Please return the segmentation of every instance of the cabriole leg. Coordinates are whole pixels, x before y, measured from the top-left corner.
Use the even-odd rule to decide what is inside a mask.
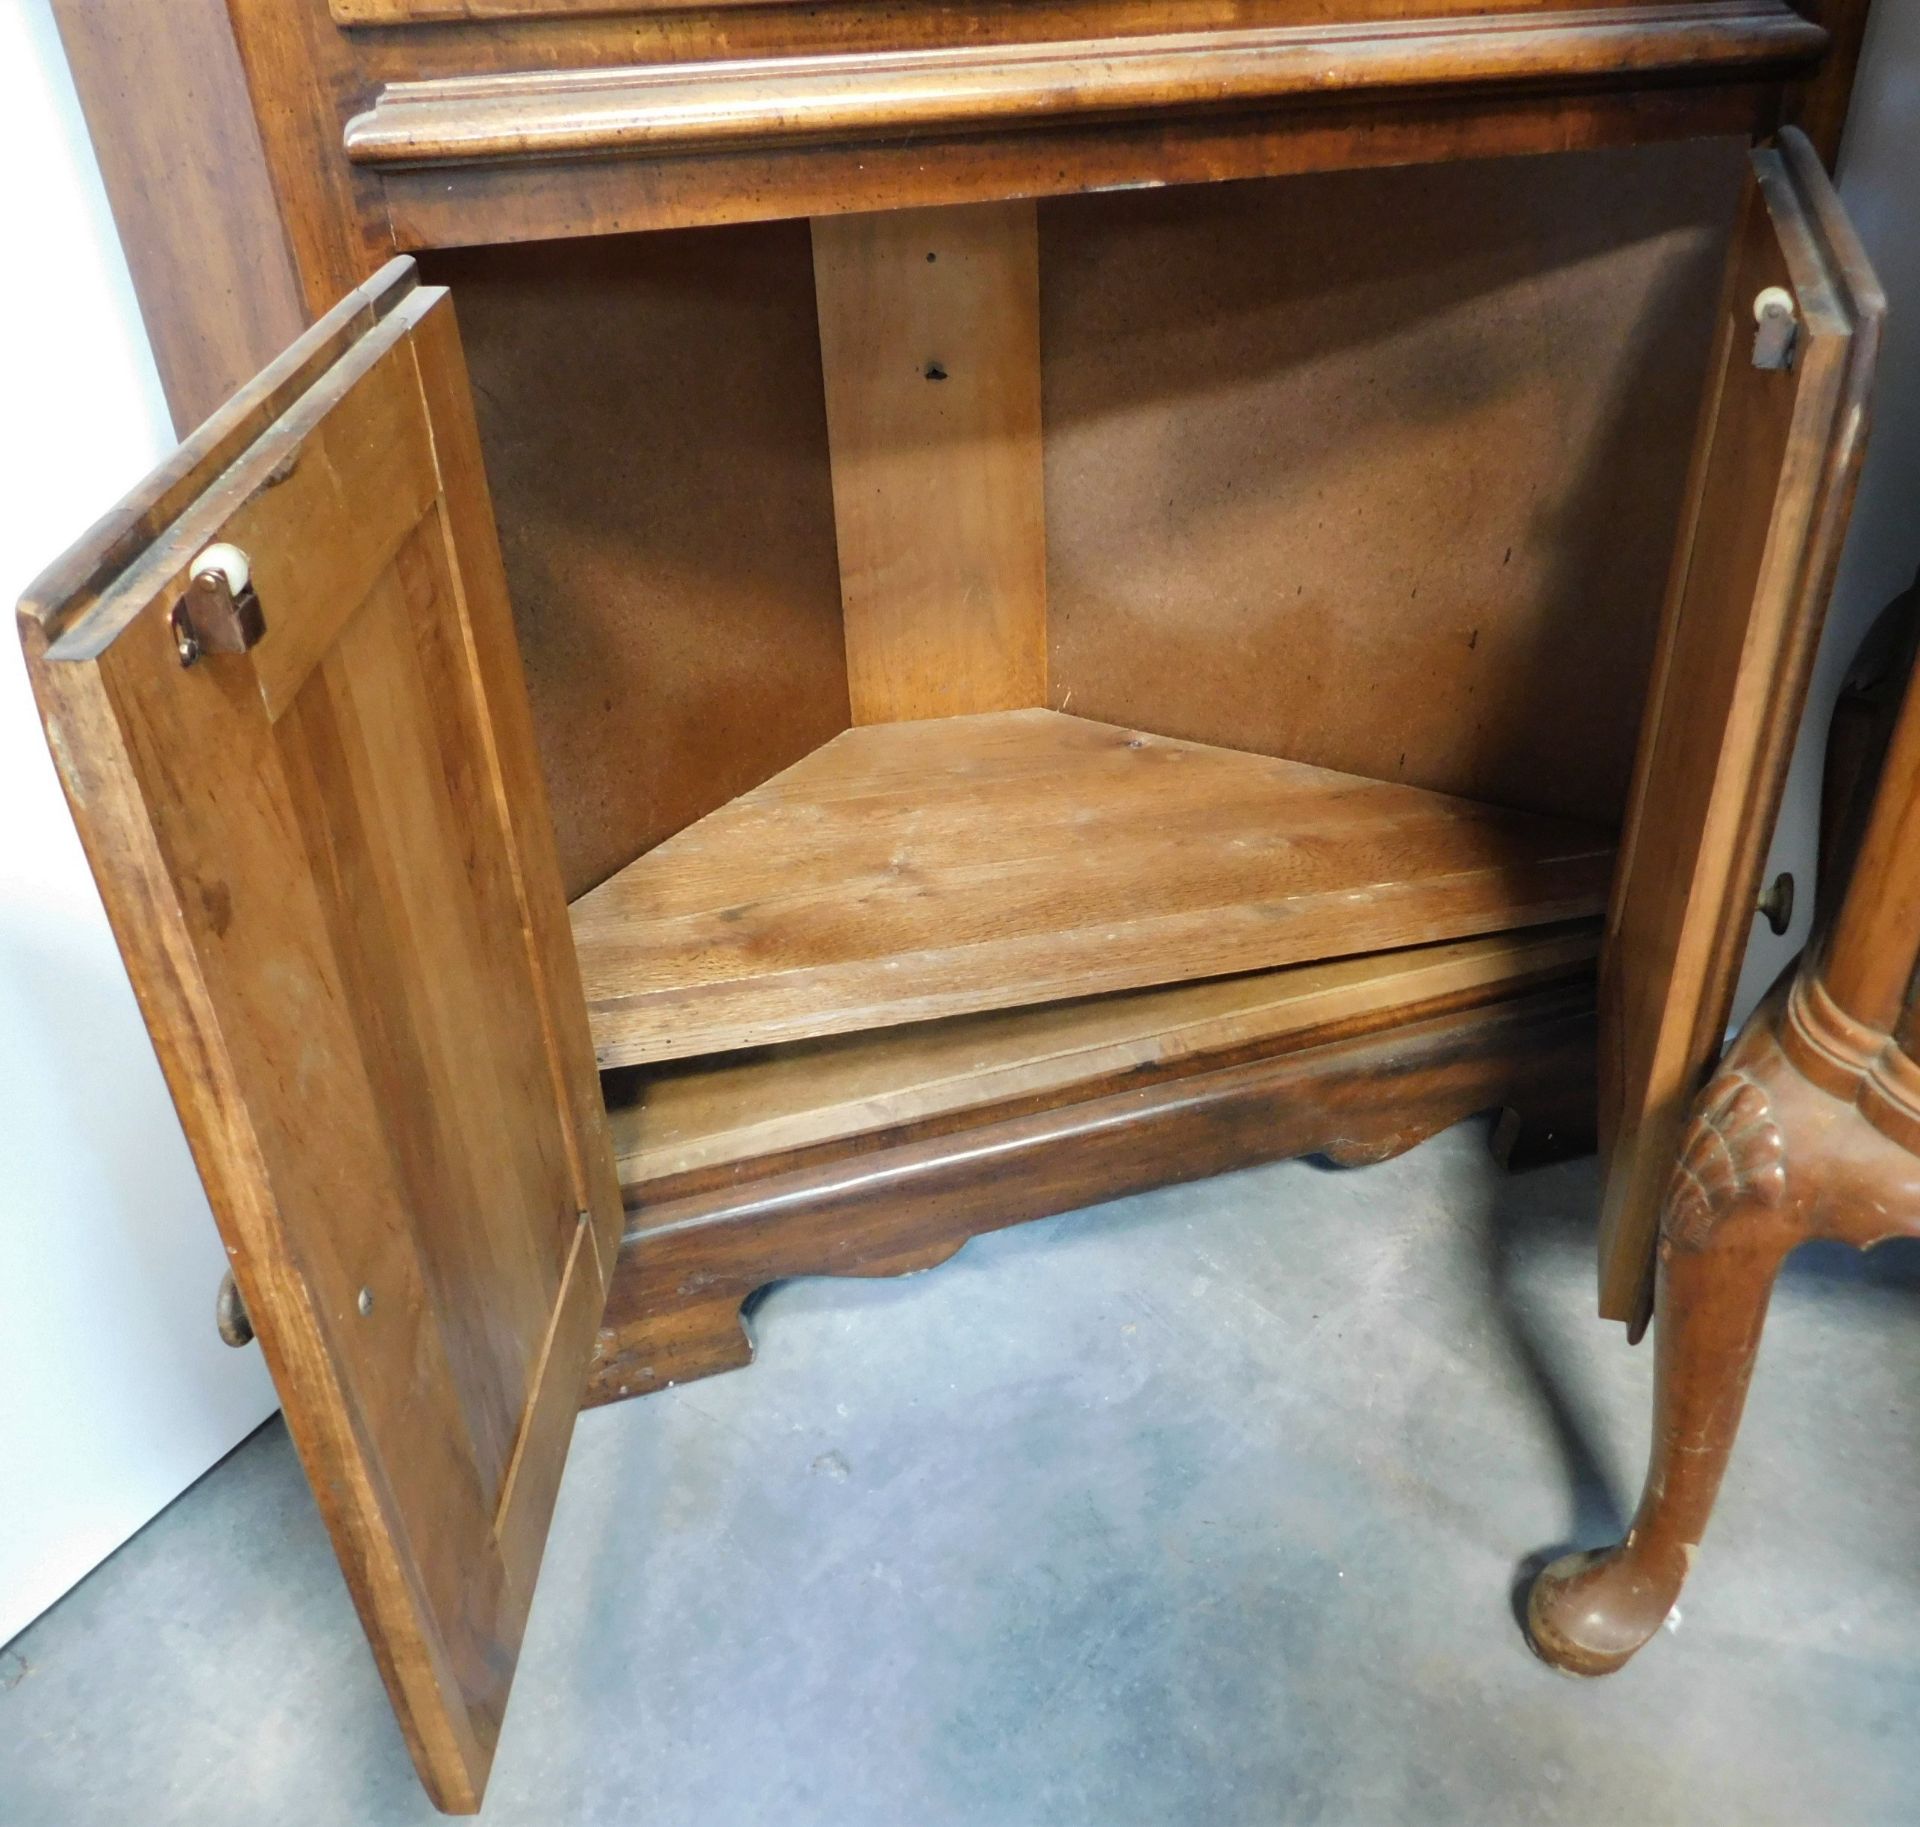
[[[1619,1669],[1658,1629],[1677,1599],[1709,1519],[1738,1427],[1776,1273],[1798,1235],[1786,1194],[1784,1147],[1763,1086],[1734,1070],[1710,1085],[1690,1129],[1665,1206],[1657,1298],[1655,1421],[1649,1471],[1639,1508],[1624,1540],[1609,1550],[1566,1555],[1541,1573],[1528,1598],[1528,1630],[1544,1659],[1575,1674],[1598,1676]]]
[[[1626,1539],[1608,1551],[1568,1555],[1544,1569],[1529,1595],[1528,1630],[1540,1655],[1561,1668],[1583,1675],[1604,1675],[1622,1666],[1660,1626],[1677,1600],[1715,1501],[1741,1416],[1779,1255],[1737,1238],[1738,1218],[1720,1227],[1725,1241],[1701,1251],[1677,1251],[1665,1244],[1657,1311],[1655,1435],[1645,1490]]]

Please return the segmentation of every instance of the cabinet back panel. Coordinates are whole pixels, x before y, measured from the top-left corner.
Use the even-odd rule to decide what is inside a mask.
[[[1055,709],[1544,811],[1612,822],[1621,814],[1677,521],[1719,280],[1745,160],[1736,143],[1703,143],[1064,199],[1039,205],[1051,703]]]
[[[469,363],[566,891],[575,897],[674,831],[759,784],[850,724],[825,415],[807,224],[790,222],[654,235],[447,251],[422,260],[435,278],[452,286]]]

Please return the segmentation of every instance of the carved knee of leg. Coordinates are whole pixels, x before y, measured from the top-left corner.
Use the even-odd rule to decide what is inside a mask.
[[[1743,1071],[1729,1069],[1710,1083],[1684,1136],[1680,1156],[1664,1200],[1661,1223],[1663,1241],[1673,1252],[1702,1250],[1712,1241],[1718,1228],[1741,1212],[1756,1218],[1783,1205],[1787,1195],[1786,1145],[1765,1086]]]

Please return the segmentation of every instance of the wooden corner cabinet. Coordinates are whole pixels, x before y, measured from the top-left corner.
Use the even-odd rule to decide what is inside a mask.
[[[984,1230],[1165,1181],[1300,1152],[1366,1162],[1490,1107],[1520,1153],[1602,1139],[1601,1312],[1644,1322],[1657,1206],[1690,1104],[1715,1062],[1861,449],[1881,301],[1826,177],[1866,7],[1762,0],[1191,0],[669,5],[637,0],[64,0],[56,7],[184,445],[33,587],[20,621],[49,740],[233,1261],[229,1321],[258,1335],[421,1778],[443,1809],[479,1807],[576,1409],[747,1362],[741,1301],[776,1277],[925,1268]]]

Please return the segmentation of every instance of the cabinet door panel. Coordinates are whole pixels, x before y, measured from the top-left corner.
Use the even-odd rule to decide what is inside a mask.
[[[1815,153],[1801,134],[1788,129],[1776,147],[1757,150],[1730,261],[1683,529],[1646,713],[1602,963],[1601,1136],[1607,1174],[1600,1246],[1600,1311],[1639,1327],[1650,1309],[1657,1212],[1687,1108],[1719,1052],[1864,445],[1865,405],[1885,302]],[[1791,297],[1797,325],[1789,361],[1762,366],[1755,305],[1773,287]]]
[[[479,1806],[620,1225],[619,1198],[449,302],[398,261],[329,316],[40,582],[22,606],[22,630],[50,742],[293,1432],[423,1780],[443,1808]],[[183,666],[172,617],[201,553],[217,541],[246,553],[266,628],[250,651],[205,651]]]

